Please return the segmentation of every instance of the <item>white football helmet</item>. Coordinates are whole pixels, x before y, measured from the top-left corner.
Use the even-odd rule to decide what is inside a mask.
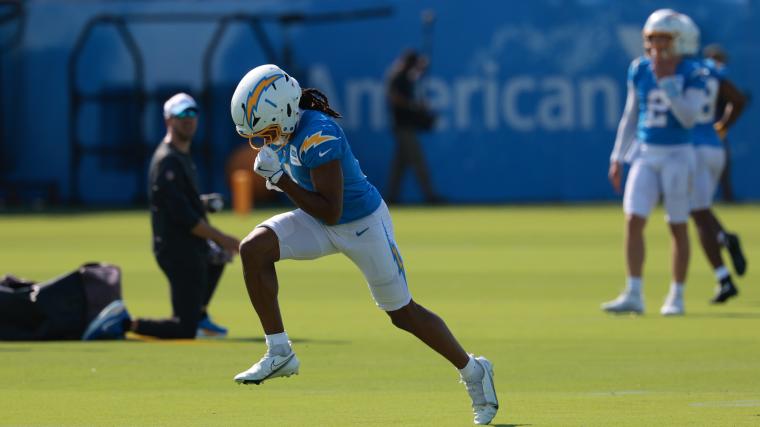
[[[682,36],[683,24],[679,17],[679,13],[672,9],[658,9],[649,16],[642,31],[645,51],[647,51],[651,48],[649,37],[657,35],[669,35],[672,39],[672,44],[671,48],[673,53],[679,55],[684,55],[684,44]]]
[[[249,143],[255,148],[260,148],[267,144],[273,143],[277,145],[282,145],[290,134],[294,131],[300,115],[299,108],[299,103],[301,96],[301,89],[297,80],[275,65],[268,64],[257,67],[248,72],[239,83],[231,99],[231,115],[237,131],[243,137],[249,139]]]
[[[683,50],[683,55],[693,56],[698,55],[700,43],[700,32],[699,28],[689,16],[679,12],[678,16],[683,27],[681,31],[682,46]]]

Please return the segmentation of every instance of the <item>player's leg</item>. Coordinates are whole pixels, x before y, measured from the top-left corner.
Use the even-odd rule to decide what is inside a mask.
[[[730,156],[728,142],[724,140],[722,149],[718,148],[710,149],[700,149],[712,153],[704,159],[715,189],[720,182],[723,187],[724,200],[732,202],[733,198],[730,194],[730,183],[724,180],[728,175]],[[718,219],[714,212],[709,212],[713,223],[713,227],[717,232],[717,240],[720,245],[728,250],[737,275],[742,276],[745,274],[747,265],[738,235],[727,231]]]
[[[738,292],[722,259],[718,238],[722,230],[719,222],[712,211],[712,201],[725,158],[722,148],[706,147],[698,147],[696,151],[697,165],[691,201],[691,215],[697,228],[700,242],[706,257],[712,268],[718,284],[716,293],[712,299],[712,303],[721,303],[738,294]]]
[[[717,236],[716,240],[721,248],[727,249],[731,260],[737,275],[742,276],[746,273],[747,265],[747,261],[742,248],[740,239],[738,234],[726,230],[712,209],[709,212],[709,216],[712,223],[712,228]]]
[[[624,244],[627,277],[625,290],[615,299],[602,304],[601,308],[605,311],[613,313],[644,313],[642,276],[645,252],[644,230],[648,216],[658,199],[659,195],[659,185],[656,167],[648,162],[643,154],[632,166],[625,187],[623,208],[626,216]]]
[[[386,312],[395,326],[412,334],[432,349],[442,355],[459,370],[461,380],[465,385],[470,397],[476,424],[488,424],[497,413],[499,405],[495,390],[493,379],[493,368],[491,362],[484,357],[477,357],[466,353],[443,320],[437,315],[412,300],[408,304],[396,310]]]
[[[661,309],[661,315],[684,315],[683,295],[689,261],[690,252],[688,232],[688,222],[694,178],[695,162],[694,151],[690,146],[680,150],[667,158],[662,167],[661,180],[663,184],[663,197],[666,214],[666,219],[670,227],[672,246],[672,279],[669,292]]]
[[[392,221],[386,207],[383,203],[375,213],[363,219],[344,225],[333,227],[328,231],[339,248],[344,253],[358,266],[364,275],[376,304],[387,313],[395,326],[412,334],[441,355],[457,368],[471,398],[477,424],[486,424],[492,420],[499,408],[493,383],[493,369],[491,363],[486,358],[468,355],[451,332],[446,324],[439,316],[413,301],[407,286],[404,264],[394,238]]]
[[[208,307],[223,273],[226,264],[220,264],[207,262],[207,284],[206,289],[203,295],[203,304],[201,308],[201,317],[198,325],[197,338],[222,338],[227,336],[228,329],[214,322],[208,313]]]
[[[182,252],[170,252],[171,255],[157,255],[158,264],[169,280],[172,306],[173,310],[173,317],[165,319],[150,319],[144,318],[134,319],[131,323],[131,330],[139,334],[167,339],[192,338],[196,336],[198,324],[200,319],[203,294],[206,285],[207,273],[204,254],[190,250]]]
[[[259,384],[265,380],[297,373],[300,363],[292,349],[283,323],[278,300],[278,282],[274,262],[286,259],[312,259],[337,252],[325,234],[324,226],[300,209],[273,217],[258,226],[241,242],[240,255],[243,266],[244,279],[250,300],[264,329],[267,348],[266,354],[249,369],[235,376],[235,381],[246,384],[250,383]]]
[[[645,248],[644,231],[647,218],[637,214],[631,213],[626,216],[625,244],[626,260],[626,270],[629,278],[641,278],[643,274],[643,267],[645,259]]]
[[[681,222],[669,224],[672,240],[672,280],[676,283],[685,284],[688,268],[690,253],[687,222]]]
[[[717,231],[714,225],[713,214],[710,208],[695,209],[691,212],[691,216],[696,226],[702,249],[709,263],[713,269],[725,268],[720,252],[720,247],[717,238]]]
[[[733,265],[737,275],[742,276],[745,274],[747,267],[747,261],[742,249],[741,243],[738,234],[727,231],[722,225],[716,216],[711,212],[714,225],[714,229],[718,230],[717,233],[717,240],[720,245],[728,250]]]
[[[240,258],[242,263],[244,280],[250,301],[258,316],[265,334],[269,335],[284,332],[284,327],[278,301],[278,282],[274,264],[279,260],[279,244],[277,236],[274,231],[266,227],[257,227],[241,241],[240,250]]]

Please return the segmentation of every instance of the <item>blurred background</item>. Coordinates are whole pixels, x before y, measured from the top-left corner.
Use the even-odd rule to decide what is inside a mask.
[[[760,34],[758,0],[659,1],[547,0],[520,2],[478,0],[400,1],[341,0],[241,1],[108,1],[4,0],[0,2],[0,208],[61,205],[124,206],[145,204],[147,161],[165,131],[160,106],[173,93],[186,90],[201,103],[200,127],[192,147],[201,178],[201,190],[230,194],[227,165],[246,142],[236,134],[229,116],[229,100],[238,80],[250,69],[262,63],[277,63],[307,87],[321,88],[344,118],[340,121],[369,179],[385,194],[395,145],[385,95],[387,74],[393,61],[407,47],[428,55],[431,61],[423,82],[425,99],[439,117],[433,129],[420,135],[433,186],[451,203],[576,202],[612,200],[616,198],[606,178],[608,159],[625,99],[626,70],[630,61],[641,53],[641,26],[652,10],[669,6],[691,16],[701,28],[703,45],[719,42],[728,51],[730,79],[746,94],[760,93]],[[730,133],[733,189],[736,200],[760,200],[760,122],[752,102]],[[414,174],[405,174],[400,202],[417,203],[423,198]]]

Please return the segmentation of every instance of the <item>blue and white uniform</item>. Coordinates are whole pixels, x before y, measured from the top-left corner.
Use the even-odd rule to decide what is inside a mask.
[[[303,110],[296,128],[289,140],[278,152],[283,168],[295,183],[309,191],[314,191],[310,171],[336,159],[340,161],[343,174],[343,211],[338,224],[330,226],[299,209],[272,217],[259,225],[273,230],[278,237],[281,260],[290,259],[304,260],[313,259],[340,252],[345,254],[360,268],[366,279],[376,304],[385,311],[394,311],[408,304],[412,298],[407,286],[403,261],[395,241],[392,221],[387,207],[376,188],[367,180],[351,150],[343,130],[331,117],[314,110]]]
[[[611,157],[611,161],[622,162],[629,159],[633,146],[637,149],[625,188],[624,201],[625,214],[633,214],[646,218],[662,195],[667,214],[666,221],[674,224],[687,222],[690,209],[690,197],[695,165],[692,131],[699,110],[704,105],[705,93],[703,69],[699,63],[685,59],[678,64],[674,75],[659,79],[654,75],[650,58],[640,57],[633,61],[628,71],[628,93],[625,110],[619,126],[615,145]]]
[[[707,100],[697,119],[693,130],[693,134],[696,156],[696,170],[691,205],[692,210],[700,210],[709,208],[712,204],[715,192],[726,162],[726,154],[723,144],[713,126],[721,81],[725,79],[725,69],[719,68],[711,59],[704,59],[700,62],[704,68]]]

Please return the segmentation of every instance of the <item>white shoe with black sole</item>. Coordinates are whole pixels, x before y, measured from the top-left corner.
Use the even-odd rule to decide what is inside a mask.
[[[484,357],[480,356],[473,359],[483,368],[483,375],[480,380],[472,381],[466,381],[463,377],[461,381],[465,384],[468,393],[471,398],[475,424],[482,425],[490,423],[498,411],[499,405],[495,390],[493,378],[493,368],[491,362]]]
[[[295,374],[298,374],[300,363],[292,349],[289,354],[285,356],[267,354],[249,369],[236,375],[234,381],[241,384],[261,384],[263,381],[279,377],[288,377]]]

